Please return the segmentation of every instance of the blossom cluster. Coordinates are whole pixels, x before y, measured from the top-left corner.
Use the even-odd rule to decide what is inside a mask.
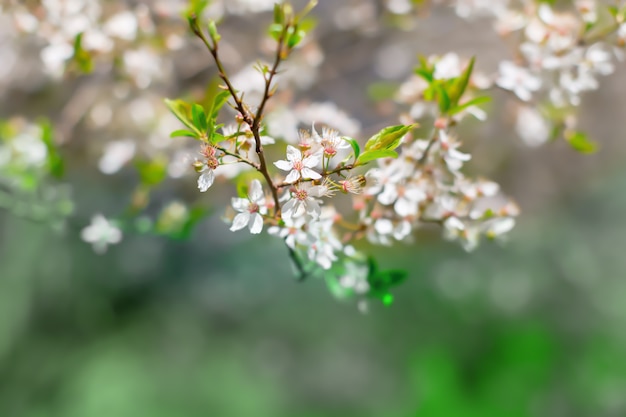
[[[500,61],[497,73],[493,75],[485,75],[475,79],[476,89],[488,89],[497,88],[508,91],[517,99],[515,128],[522,140],[530,146],[537,146],[562,136],[579,152],[593,152],[597,146],[577,130],[577,108],[581,103],[581,98],[585,93],[599,88],[599,78],[612,74],[615,70],[615,62],[624,60],[623,48],[626,40],[626,6],[609,6],[594,0],[575,0],[570,8],[556,7],[550,3],[531,0],[518,1],[504,0],[492,1],[457,0],[438,2],[453,6],[458,16],[465,19],[492,18],[495,32],[513,48],[514,56]],[[447,67],[446,71],[460,71],[459,58],[449,54],[441,57],[431,57],[441,67]]]
[[[409,108],[396,125],[387,126],[363,141],[360,123],[329,102],[310,102],[305,93],[318,83],[325,56],[315,39],[307,35],[314,22],[306,16],[317,2],[312,1],[298,14],[289,3],[244,0],[184,1],[156,1],[150,8],[140,2],[105,3],[86,0],[44,0],[40,2],[10,2],[0,20],[10,30],[0,32],[0,56],[10,57],[17,44],[35,40],[46,83],[64,82],[77,72],[92,73],[104,87],[95,92],[87,82],[80,86],[62,109],[58,130],[68,142],[78,123],[93,135],[114,123],[124,135],[109,134],[96,144],[100,172],[112,175],[130,164],[140,178],[131,200],[128,220],[118,221],[97,214],[80,235],[99,253],[122,240],[122,230],[148,231],[172,237],[184,237],[207,212],[206,207],[174,201],[164,204],[154,220],[143,213],[151,203],[150,193],[167,178],[180,179],[196,174],[199,202],[219,183],[233,182],[238,190],[224,216],[232,232],[267,233],[283,240],[299,276],[322,275],[336,295],[380,298],[386,304],[392,299],[390,289],[406,277],[402,271],[381,271],[362,248],[361,239],[378,246],[410,241],[423,228],[439,227],[445,239],[456,241],[466,250],[474,250],[482,239],[501,239],[514,227],[519,208],[489,179],[467,177],[466,165],[473,157],[463,143],[461,125],[468,116],[485,121],[488,115],[483,106],[495,88],[507,91],[516,101],[517,132],[529,145],[538,145],[561,135],[575,148],[588,153],[596,148],[576,127],[576,110],[584,93],[599,87],[599,78],[613,72],[626,36],[625,7],[603,8],[593,0],[577,0],[570,9],[552,6],[549,2],[460,0],[431,2],[452,5],[460,18],[492,18],[496,32],[514,47],[515,54],[499,63],[498,71],[491,74],[474,69],[474,59],[464,59],[453,53],[421,57],[412,77],[398,89],[395,99]],[[58,175],[61,165],[49,125],[20,125],[18,131],[0,128],[0,184],[15,193],[18,183],[28,188],[28,172]],[[229,68],[247,63],[246,52],[222,39],[215,22],[228,15],[272,11],[274,19],[258,48],[274,55],[231,74]],[[217,79],[202,94],[190,93],[196,103],[168,99],[163,107],[161,94],[150,94],[147,87],[167,86],[178,72],[188,81],[206,69],[217,69]],[[363,2],[360,6],[344,10],[335,23],[339,29],[371,34],[378,26],[374,2]],[[396,0],[383,2],[392,14],[407,14],[419,2]],[[16,54],[0,71],[0,85],[10,85]],[[195,53],[198,46],[206,47],[201,61],[175,58]],[[186,42],[183,13],[198,42]],[[170,140],[167,135],[190,138],[198,141]]]
[[[518,207],[501,195],[498,184],[483,179],[473,180],[463,175],[463,165],[472,157],[461,150],[455,127],[464,114],[480,114],[479,97],[471,97],[473,90],[469,88],[474,64],[472,60],[456,71],[453,65],[427,65],[421,70],[436,106],[434,123],[426,139],[419,138],[417,123],[389,126],[370,137],[363,146],[358,141],[329,127],[300,130],[296,139],[286,139],[285,157],[268,163],[271,149],[279,146],[279,141],[267,135],[260,111],[269,99],[273,78],[277,70],[287,36],[291,33],[287,26],[277,38],[277,60],[273,67],[259,67],[267,86],[255,113],[251,112],[224,72],[225,91],[215,94],[209,107],[177,100],[166,103],[186,128],[171,135],[193,137],[201,142],[199,155],[193,165],[199,174],[198,189],[207,193],[219,176],[228,176],[238,184],[239,196],[232,199],[232,216],[228,216],[232,232],[246,229],[253,234],[260,234],[266,224],[268,233],[284,240],[293,261],[302,277],[320,272],[333,284],[336,292],[364,297],[376,296],[389,301],[389,289],[403,278],[397,271],[380,272],[365,255],[355,249],[354,243],[363,238],[374,244],[390,245],[395,241],[407,241],[422,225],[437,224],[442,227],[445,239],[458,240],[467,251],[475,249],[482,235],[492,239],[501,237],[513,228]],[[209,27],[209,37],[191,20],[192,29],[205,42],[219,66],[217,43],[220,38],[215,28]],[[233,124],[217,124],[217,116],[227,101],[236,111]],[[352,195],[351,211],[341,210],[340,195]]]

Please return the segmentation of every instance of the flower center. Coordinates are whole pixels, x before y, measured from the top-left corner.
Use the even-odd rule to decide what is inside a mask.
[[[205,158],[209,159],[214,157],[216,153],[216,148],[215,148],[212,146],[208,145],[204,147],[203,148],[201,152],[205,157]]]
[[[248,206],[248,211],[251,213],[255,213],[259,212],[260,207],[259,206],[257,203],[251,202],[250,202]]]
[[[304,167],[304,165],[302,161],[300,160],[293,162],[293,169],[299,171],[301,171]]]
[[[209,169],[215,170],[219,165],[217,158],[213,157],[211,157],[207,159],[207,165]]]
[[[296,190],[295,194],[295,198],[301,201],[305,200],[308,196],[308,192],[306,190],[302,190]]]

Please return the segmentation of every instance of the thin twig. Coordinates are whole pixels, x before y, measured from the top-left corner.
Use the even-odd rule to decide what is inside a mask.
[[[264,177],[267,184],[270,188],[275,205],[275,216],[280,215],[280,203],[278,193],[278,189],[274,183],[268,170],[261,142],[260,125],[262,118],[265,105],[271,96],[270,88],[273,78],[276,73],[281,60],[284,43],[284,37],[289,27],[290,26],[286,25],[278,41],[275,63],[270,71],[270,75],[266,79],[266,86],[263,98],[256,115],[251,115],[241,97],[239,97],[228,76],[220,59],[218,51],[218,43],[209,41],[204,33],[199,27],[197,23],[197,17],[193,16],[190,19],[190,25],[194,34],[201,39],[211,54],[215,62],[220,78],[223,80],[235,103],[235,106],[250,129],[255,139],[255,150],[259,158],[260,163],[253,165]]]
[[[237,158],[238,162],[241,162],[247,164],[251,166],[257,170],[259,170],[259,165],[252,161],[239,155],[229,151],[224,148],[217,146],[215,146],[216,149],[222,152],[226,155],[231,156]]]

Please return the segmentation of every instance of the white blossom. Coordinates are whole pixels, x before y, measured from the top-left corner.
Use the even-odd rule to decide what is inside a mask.
[[[315,141],[320,145],[324,156],[328,157],[332,157],[336,155],[340,150],[350,149],[351,147],[350,143],[340,137],[338,131],[324,127],[321,135],[316,131],[314,125],[312,128],[312,136]]]
[[[248,226],[250,233],[254,234],[258,234],[262,231],[263,225],[263,219],[262,214],[266,214],[265,198],[260,181],[255,179],[251,183],[247,198],[232,198],[232,206],[239,213],[234,217],[230,231],[236,231]]]
[[[284,219],[300,217],[306,213],[314,219],[318,219],[321,212],[321,209],[318,198],[327,195],[329,191],[325,185],[319,185],[313,186],[308,182],[297,185],[291,194],[289,200],[282,206],[282,215]]]
[[[525,68],[516,65],[509,61],[504,61],[500,63],[499,70],[500,74],[496,82],[497,85],[504,89],[512,91],[523,101],[529,101],[532,97],[532,92],[538,91],[542,85],[541,80]]]
[[[551,131],[551,127],[538,110],[533,107],[522,106],[518,110],[517,114],[516,129],[517,133],[526,144],[533,147],[539,146],[545,143],[549,139]]]
[[[433,76],[436,79],[446,80],[447,79],[455,78],[461,75],[462,69],[460,59],[458,55],[454,53],[447,53],[435,62],[435,68]]]
[[[290,171],[285,180],[286,183],[293,183],[301,179],[320,179],[321,175],[312,169],[320,163],[321,159],[321,155],[318,153],[304,157],[303,156],[301,151],[291,145],[287,145],[287,160],[281,160],[274,162],[275,166],[284,171]]]
[[[284,226],[272,226],[268,229],[268,233],[271,235],[277,236],[285,240],[286,245],[292,249],[294,249],[299,245],[305,245],[307,246],[311,243],[309,234],[303,230],[303,226],[308,223],[306,219],[303,215],[302,217],[292,218],[283,218]]]
[[[310,223],[308,232],[311,238],[311,243],[308,247],[307,251],[309,259],[315,262],[324,269],[330,269],[332,263],[338,259],[337,254],[343,250],[343,245],[336,236],[333,231],[334,219],[336,215],[334,208],[330,207],[325,207],[317,220]]]
[[[121,140],[109,142],[106,146],[103,154],[98,163],[98,167],[102,173],[109,175],[116,173],[129,161],[134,157],[136,150],[136,144],[134,140],[130,139],[124,139],[126,140]]]
[[[451,172],[456,174],[461,168],[463,164],[471,159],[471,155],[463,153],[457,150],[460,145],[460,143],[454,141],[452,137],[447,134],[445,130],[439,130],[439,142],[443,158],[448,168]]]
[[[106,252],[108,245],[117,244],[122,240],[122,233],[120,229],[115,226],[101,214],[97,214],[92,219],[91,224],[82,230],[81,235],[82,240],[91,244],[95,252],[99,254],[102,254]]]

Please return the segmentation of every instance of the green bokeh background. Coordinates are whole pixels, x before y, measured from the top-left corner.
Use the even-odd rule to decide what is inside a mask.
[[[45,227],[3,214],[0,260],[0,410],[2,416],[118,417],[133,416],[478,416],[623,416],[626,409],[626,369],[625,354],[626,288],[624,246],[626,195],[614,191],[624,189],[626,176],[623,171],[612,178],[587,184],[583,191],[534,217],[523,217],[507,246],[485,245],[473,255],[428,236],[415,244],[379,251],[382,266],[408,268],[409,282],[396,290],[396,302],[390,307],[372,303],[369,314],[360,314],[353,304],[333,300],[320,280],[296,283],[280,242],[264,237],[253,239],[218,231],[227,227],[215,218],[203,223],[189,241],[180,242],[145,236],[132,236],[102,257],[95,255],[75,236],[58,236]]]

